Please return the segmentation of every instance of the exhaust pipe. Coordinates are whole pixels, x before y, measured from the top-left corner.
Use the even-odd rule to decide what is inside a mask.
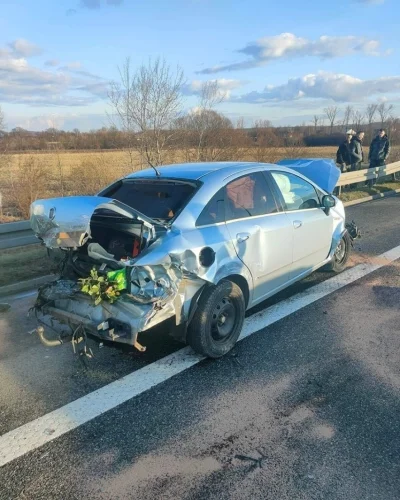
[[[54,347],[59,346],[65,343],[73,341],[72,340],[72,335],[67,336],[63,339],[59,338],[55,340],[51,340],[46,338],[45,335],[45,331],[43,326],[38,326],[37,328],[29,332],[30,334],[35,333],[37,333],[39,339],[44,346],[49,347]]]

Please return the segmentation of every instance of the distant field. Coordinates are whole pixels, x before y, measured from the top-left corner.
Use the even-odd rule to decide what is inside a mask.
[[[25,159],[30,156],[34,157],[43,167],[53,170],[57,168],[60,162],[66,175],[68,174],[75,168],[88,163],[96,162],[110,166],[124,173],[132,168],[135,170],[140,168],[140,158],[138,153],[133,153],[132,162],[128,153],[124,151],[113,151],[106,150],[102,151],[80,151],[76,152],[72,151],[56,153],[52,151],[44,152],[20,153],[12,154],[9,158],[13,167],[17,166]],[[318,147],[316,148],[298,148],[302,157],[335,157],[337,147]],[[278,156],[280,159],[285,157],[285,153],[289,151],[284,148],[271,148],[266,151],[271,152],[272,157]],[[245,150],[240,160],[255,161],[255,151],[251,150]],[[171,159],[173,163],[184,161],[182,153],[178,149]],[[297,149],[293,148],[289,152],[291,153]]]
[[[29,207],[33,200],[40,198],[86,194],[92,194],[116,179],[128,173],[142,168],[139,154],[135,152],[130,156],[128,151],[119,150],[117,151],[64,151],[56,152],[52,151],[42,152],[20,153],[0,156],[0,192],[2,200],[2,206],[0,212],[0,221],[9,221],[28,217]],[[313,148],[299,147],[291,148],[251,148],[244,150],[232,149],[232,159],[236,161],[256,161],[275,162],[286,157],[314,157],[335,158],[337,147],[317,147]],[[170,153],[167,163],[175,163],[184,162],[184,152],[177,150]],[[394,162],[400,154],[400,148],[393,148],[391,156]],[[225,152],[224,159],[228,159],[231,153]],[[365,148],[366,155],[369,149]]]
[[[43,152],[23,153],[10,155],[11,164],[12,168],[17,168],[27,157],[33,157],[42,167],[53,171],[57,170],[61,166],[65,175],[69,175],[74,169],[95,163],[109,166],[118,170],[126,170],[130,164],[129,155],[123,151],[97,151],[63,152],[58,153],[50,152]],[[136,168],[140,167],[139,155],[134,153],[134,160]]]

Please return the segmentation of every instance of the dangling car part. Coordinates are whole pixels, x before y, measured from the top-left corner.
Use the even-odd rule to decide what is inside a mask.
[[[354,221],[354,220],[349,223],[347,223],[346,222],[345,227],[351,239],[353,245],[354,240],[361,238],[361,232]]]
[[[160,324],[174,324],[171,333],[205,356],[216,358],[231,350],[240,335],[245,311],[318,269],[329,264],[336,273],[344,268],[350,249],[345,242],[359,234],[356,225],[346,225],[343,205],[332,193],[340,173],[332,160],[287,160],[287,166],[255,163],[204,163],[164,166],[156,176],[152,169],[132,174],[110,185],[97,195],[35,201],[31,208],[31,222],[34,232],[48,248],[57,249],[65,255],[60,279],[40,289],[35,309],[39,316],[55,319],[70,326],[74,332],[80,325],[88,335],[117,344],[129,344],[143,351],[144,347],[138,342],[138,336],[149,335],[153,327]],[[112,271],[125,270],[126,286],[111,304],[107,299],[97,303],[79,287],[79,278],[88,278],[93,268],[104,281]]]

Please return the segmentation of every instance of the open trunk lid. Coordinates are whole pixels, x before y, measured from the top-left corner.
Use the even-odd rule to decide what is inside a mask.
[[[44,242],[48,248],[75,248],[83,246],[91,236],[91,223],[94,217],[99,216],[112,219],[126,220],[126,222],[139,223],[146,227],[151,239],[155,239],[155,226],[167,227],[165,225],[151,219],[125,204],[113,199],[96,196],[77,196],[75,197],[55,198],[35,201],[31,206],[30,219],[32,229],[36,236]]]
[[[276,163],[277,164],[294,170],[308,178],[328,193],[332,193],[341,175],[340,169],[336,165],[334,161],[330,159],[318,158],[309,159],[301,158],[299,159],[284,159]]]

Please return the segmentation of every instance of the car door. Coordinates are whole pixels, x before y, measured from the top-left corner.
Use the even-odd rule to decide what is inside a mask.
[[[333,223],[333,217],[325,212],[321,204],[320,195],[312,184],[299,176],[285,171],[272,171],[270,174],[281,198],[286,213],[293,227],[293,254],[292,277],[297,278],[308,273],[312,269],[321,264],[327,257],[332,243]]]
[[[254,285],[253,296],[253,303],[259,302],[272,294],[289,280],[292,264],[293,227],[290,218],[279,207],[262,171],[243,175],[228,182],[225,188],[226,210],[226,225],[238,256],[251,271]]]

